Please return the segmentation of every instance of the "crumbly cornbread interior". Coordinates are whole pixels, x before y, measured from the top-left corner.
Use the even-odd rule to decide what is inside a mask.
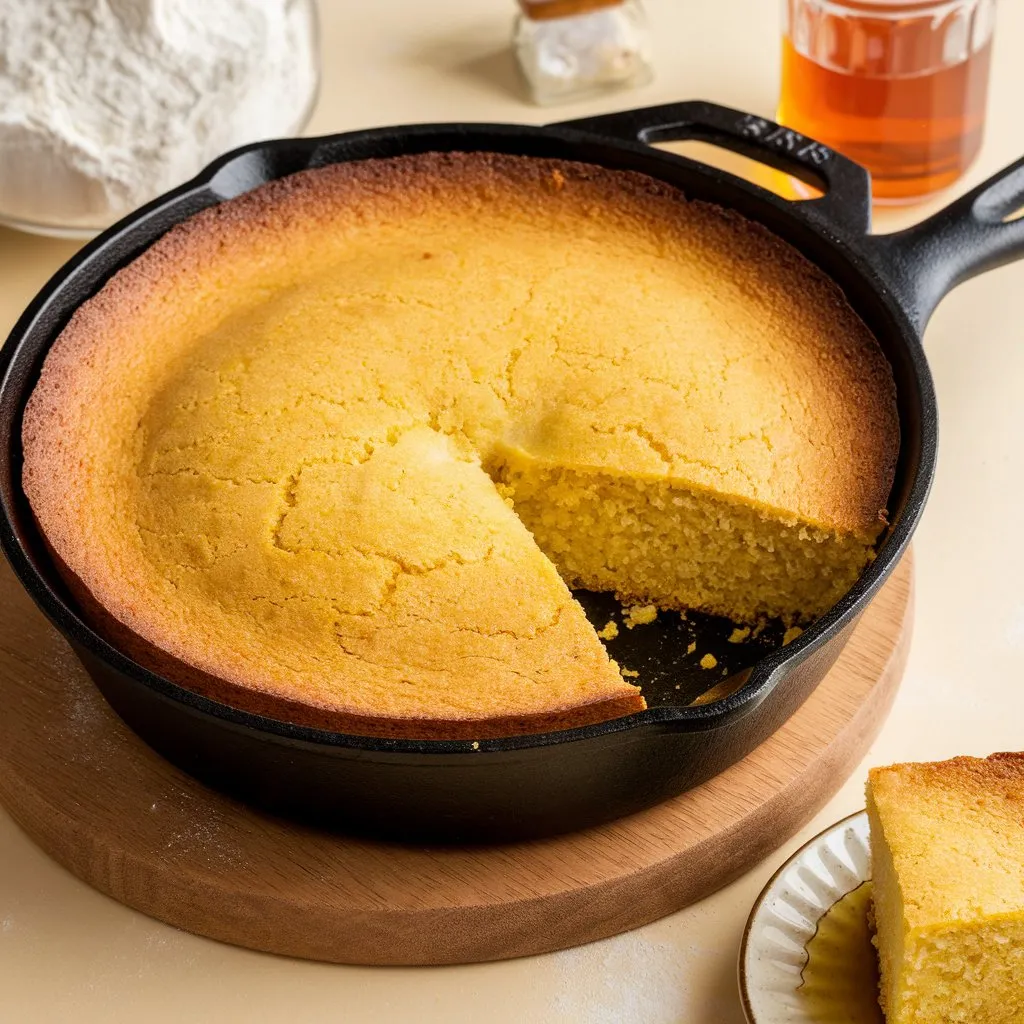
[[[880,1001],[888,1024],[935,1024],[941,1022],[972,1024],[1016,1024],[1024,1019],[1024,789],[1024,754],[1004,754],[985,759],[962,757],[945,762],[895,765],[870,772],[868,798],[873,866],[873,894],[881,975]]]
[[[215,699],[304,723],[382,735],[475,737],[585,724],[643,708],[639,689],[623,681],[564,582],[678,608],[697,608],[748,621],[762,614],[800,621],[822,612],[847,590],[872,556],[894,471],[898,432],[892,376],[877,343],[834,285],[794,250],[755,225],[642,176],[566,162],[481,154],[427,154],[306,171],[204,212],[169,233],[84,305],[53,347],[26,412],[24,486],[43,531],[74,587],[106,631],[141,660]]]

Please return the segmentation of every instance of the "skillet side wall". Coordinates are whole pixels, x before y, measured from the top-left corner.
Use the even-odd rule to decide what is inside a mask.
[[[212,787],[252,804],[335,831],[367,834],[402,841],[485,843],[528,839],[575,831],[634,813],[707,781],[753,750],[776,731],[810,695],[844,648],[853,624],[837,634],[790,673],[757,709],[718,729],[685,733],[662,725],[641,726],[558,747],[488,752],[469,765],[462,758],[433,755],[367,756],[361,751],[260,735],[213,718],[198,709],[139,687],[132,679],[111,669],[82,646],[74,649],[105,698],[124,721],[169,761]]]

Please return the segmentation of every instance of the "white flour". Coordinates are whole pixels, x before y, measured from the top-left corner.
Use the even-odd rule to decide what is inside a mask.
[[[99,227],[186,179],[219,154],[237,145],[294,131],[316,90],[316,57],[312,5],[298,0],[0,0],[0,216],[61,226]]]

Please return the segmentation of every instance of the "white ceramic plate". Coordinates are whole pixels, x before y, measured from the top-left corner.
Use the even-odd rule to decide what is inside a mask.
[[[835,903],[870,879],[869,827],[866,812],[862,811],[833,825],[803,846],[772,878],[756,902],[744,933],[739,962],[739,981],[741,998],[749,1024],[821,1024],[825,1021],[879,1020],[871,992],[865,1013],[850,1005],[839,983],[828,1005],[811,1006],[801,989],[807,944],[816,934],[820,920]],[[866,926],[861,919],[857,939],[864,944]],[[840,966],[837,976],[844,974]]]

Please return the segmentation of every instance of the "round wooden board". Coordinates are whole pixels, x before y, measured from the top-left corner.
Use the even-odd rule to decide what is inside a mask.
[[[508,958],[577,945],[642,925],[694,902],[733,879],[787,839],[825,803],[864,756],[891,706],[906,661],[912,615],[912,568],[908,556],[870,607],[832,671],[793,718],[749,757],[701,787],[645,812],[589,831],[543,841],[488,848],[421,848],[338,837],[261,814],[205,788],[160,758],[132,734],[106,705],[69,649],[30,602],[5,566],[0,572],[0,796],[16,821],[45,851],[87,883],[131,907],[189,931],[255,949],[327,961],[369,964],[441,964]]]

